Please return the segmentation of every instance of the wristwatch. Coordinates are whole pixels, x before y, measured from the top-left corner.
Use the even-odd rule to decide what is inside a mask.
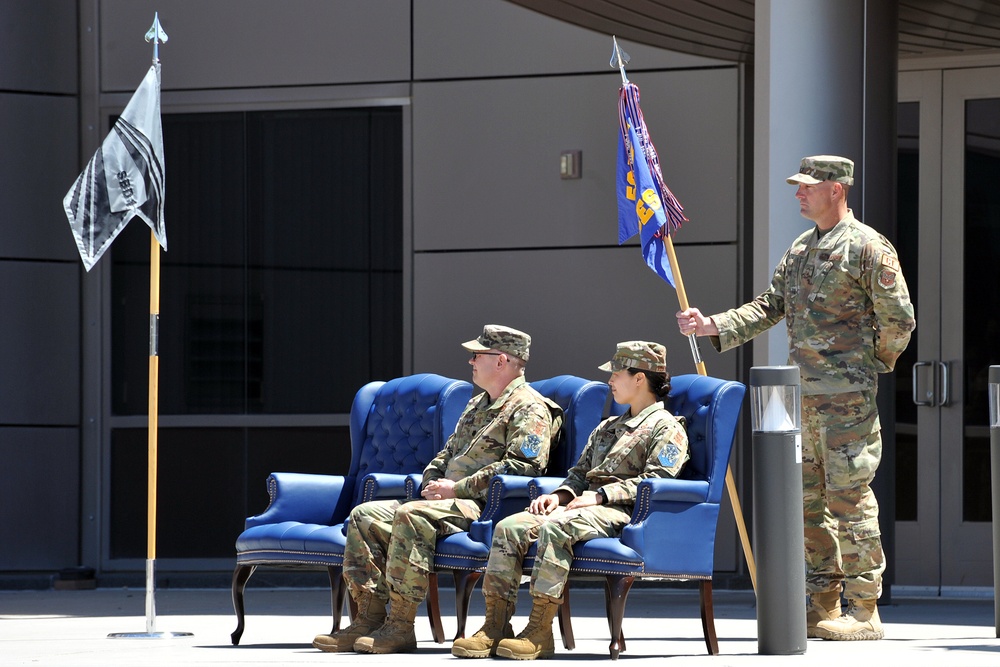
[[[597,490],[597,494],[601,499],[601,504],[605,505],[609,504],[609,500],[606,492],[603,487]]]

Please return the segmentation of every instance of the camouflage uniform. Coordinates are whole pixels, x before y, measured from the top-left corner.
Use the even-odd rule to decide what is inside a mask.
[[[408,600],[419,602],[425,598],[437,536],[467,531],[484,506],[490,480],[494,474],[541,475],[548,465],[549,445],[562,424],[562,411],[558,406],[529,387],[522,376],[512,381],[496,400],[491,402],[485,392],[471,399],[445,447],[423,470],[423,484],[442,477],[454,481],[456,498],[439,500],[391,501],[372,501],[358,506],[351,512],[344,557],[344,577],[353,595],[364,589],[382,599],[389,598],[389,588]]]
[[[536,561],[531,576],[530,593],[555,598],[561,597],[573,556],[573,543],[594,538],[617,536],[630,519],[638,486],[643,479],[675,477],[689,459],[687,436],[682,421],[670,414],[660,401],[644,409],[636,416],[624,415],[604,420],[591,434],[579,460],[558,488],[576,497],[587,491],[597,491],[604,497],[603,504],[568,510],[562,505],[549,515],[521,512],[500,521],[495,530],[483,587],[484,595],[500,597],[510,602],[516,601],[524,557],[531,544],[538,542]],[[632,341],[620,344],[614,360],[602,366],[602,370],[618,370],[626,366],[639,367],[630,357],[643,353],[635,348],[649,343]],[[665,349],[654,343],[664,360],[659,366],[665,373]]]
[[[894,248],[887,239],[856,219],[849,209],[847,215],[825,234],[814,228],[797,238],[776,267],[769,288],[750,303],[712,317],[720,333],[711,340],[719,352],[741,345],[785,318],[789,341],[789,363],[800,367],[802,383],[803,479],[807,588],[810,595],[839,590],[843,581],[845,597],[861,600],[876,600],[881,593],[881,576],[885,567],[878,524],[878,505],[870,486],[881,457],[880,425],[875,401],[878,373],[891,372],[899,355],[904,351],[915,325],[914,312]],[[813,165],[807,157],[800,172],[788,182],[819,182],[814,175],[839,180]],[[853,177],[840,175],[840,182],[851,184]]]

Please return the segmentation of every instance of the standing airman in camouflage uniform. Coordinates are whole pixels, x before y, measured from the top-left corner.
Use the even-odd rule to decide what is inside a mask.
[[[881,434],[876,402],[877,374],[891,372],[915,328],[914,312],[895,250],[886,238],[856,219],[847,205],[847,193],[853,182],[853,161],[837,156],[804,157],[799,172],[786,179],[797,188],[801,214],[816,225],[796,239],[775,269],[769,288],[749,304],[706,318],[696,307],[676,313],[682,334],[708,335],[719,352],[741,345],[785,318],[790,346],[789,363],[799,366],[802,380],[802,435],[808,636],[839,640],[881,639],[884,635],[877,609],[885,566],[878,521],[878,504],[870,486],[881,458]],[[842,586],[849,608],[842,615],[840,598]]]
[[[455,640],[451,653],[457,657],[484,658],[493,655],[517,659],[545,658],[555,654],[551,623],[559,606],[573,556],[573,545],[582,540],[617,536],[630,519],[640,480],[647,478],[676,476],[689,458],[687,435],[682,422],[665,410],[662,401],[670,391],[669,377],[666,373],[666,350],[661,344],[639,341],[620,343],[612,360],[599,368],[613,373],[609,382],[615,401],[631,406],[628,414],[604,420],[591,435],[579,460],[556,490],[531,501],[528,510],[500,521],[495,529],[483,586],[486,603],[486,623],[474,636]],[[510,621],[513,614],[526,553],[534,542],[539,546],[529,584],[533,605],[527,627],[514,639]]]
[[[525,381],[524,368],[529,356],[530,337],[521,331],[497,325],[487,325],[479,338],[462,344],[472,354],[473,382],[485,391],[470,399],[444,449],[424,468],[420,499],[408,502],[389,500],[365,502],[352,510],[347,531],[343,570],[348,589],[359,610],[350,626],[331,635],[318,635],[312,645],[327,652],[394,653],[416,649],[414,626],[416,608],[426,595],[437,536],[467,531],[484,507],[490,481],[495,474],[541,475],[548,465],[550,443],[562,425],[562,409],[536,392]]]

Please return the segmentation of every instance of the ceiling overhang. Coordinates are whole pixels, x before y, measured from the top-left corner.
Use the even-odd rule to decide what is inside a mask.
[[[688,54],[739,62],[750,59],[753,53],[754,31],[754,0],[572,0],[508,0],[514,3],[579,26],[632,41]],[[1000,3],[989,0],[901,0],[898,4],[898,50],[900,58],[1000,52]]]

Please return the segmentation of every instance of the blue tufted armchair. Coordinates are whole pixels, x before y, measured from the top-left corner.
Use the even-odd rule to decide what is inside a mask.
[[[469,531],[438,538],[435,552],[434,567],[436,571],[450,571],[455,579],[456,594],[457,638],[464,637],[471,595],[487,564],[495,522],[511,514],[524,510],[530,501],[528,483],[532,478],[509,475],[499,475],[492,480],[486,505],[480,518],[473,523]],[[564,412],[564,421],[559,439],[550,457],[548,475],[558,475],[559,480],[563,479],[569,468],[577,462],[592,432],[600,422],[604,411],[609,389],[607,383],[587,380],[569,374],[531,382],[533,388],[562,407]],[[427,606],[427,612],[436,641],[441,642],[444,636],[437,593],[437,572],[431,574]]]
[[[264,513],[246,518],[245,530],[236,540],[237,560],[232,583],[232,597],[238,625],[231,637],[233,645],[238,645],[244,630],[244,591],[246,583],[258,566],[328,570],[331,585],[333,632],[339,628],[345,593],[341,575],[346,537],[346,521],[353,506],[370,500],[405,497],[406,475],[421,470],[444,447],[471,395],[471,383],[431,374],[419,374],[381,382],[369,382],[357,392],[350,413],[351,465],[347,476],[288,473],[272,473],[267,480],[270,502]]]
[[[712,600],[712,582],[716,529],[729,461],[745,390],[744,384],[698,375],[674,376],[666,406],[674,415],[685,417],[691,458],[678,479],[647,479],[640,483],[631,520],[618,538],[599,538],[575,544],[569,579],[601,578],[605,580],[607,614],[612,639],[609,649],[613,660],[625,649],[622,625],[627,595],[635,579],[664,580],[695,580],[699,581],[702,627],[709,654],[718,655]],[[567,585],[560,616],[564,647],[574,647],[570,618],[569,590]],[[557,484],[544,477],[529,481],[532,498],[553,490]],[[529,574],[534,564],[535,551],[533,546],[525,559],[524,571]]]

